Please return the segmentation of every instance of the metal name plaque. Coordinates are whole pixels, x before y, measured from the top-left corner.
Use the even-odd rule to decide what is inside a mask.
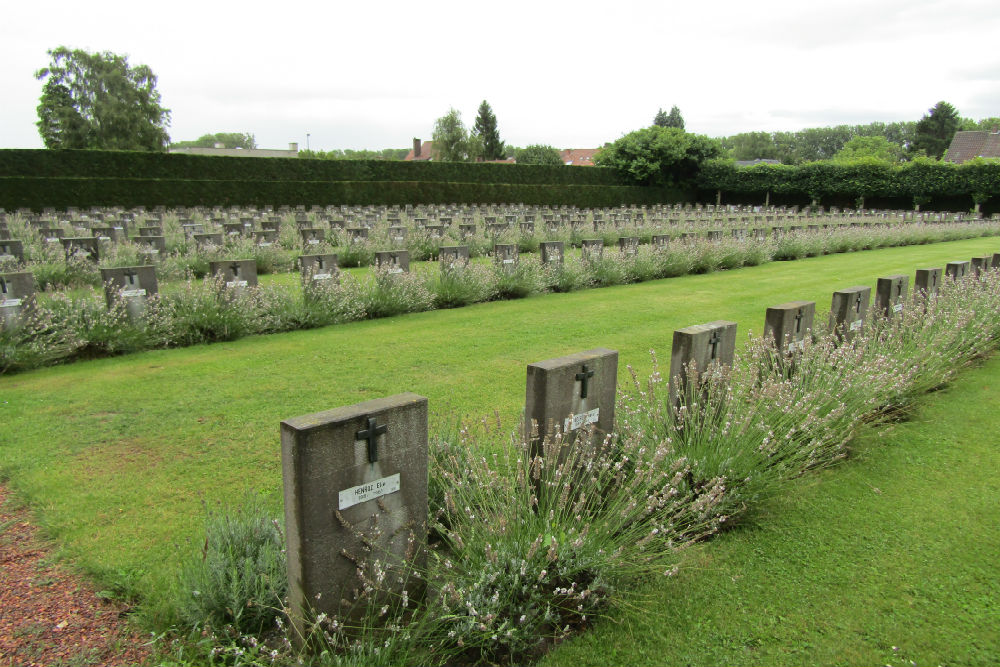
[[[317,273],[312,276],[312,280],[328,280],[332,278],[332,274],[328,273]]]
[[[241,287],[246,287],[249,283],[245,280],[238,280],[234,281],[226,282],[226,287],[230,288]]]
[[[130,289],[128,290],[122,290],[121,295],[126,298],[131,297],[137,297],[146,296],[146,289]]]
[[[893,312],[897,313],[902,311],[903,309],[903,304],[901,303],[897,303],[899,304],[895,304],[892,308]]]
[[[0,307],[7,308],[20,306],[23,300],[20,299],[7,299],[0,302]]]
[[[857,331],[861,329],[863,325],[863,320],[858,319],[850,323],[849,331]]]
[[[358,504],[399,491],[400,487],[400,473],[344,490],[339,492],[339,505],[338,509],[343,510]]]
[[[575,415],[565,420],[564,429],[565,432],[578,429],[586,425],[598,422],[599,418],[599,408],[596,408],[587,412]]]

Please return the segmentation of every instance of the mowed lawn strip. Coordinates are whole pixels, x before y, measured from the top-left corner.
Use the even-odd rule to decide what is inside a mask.
[[[829,307],[831,291],[858,284],[874,285],[875,278],[992,252],[1000,248],[996,239],[971,240],[828,256],[632,285],[487,304],[175,350],[156,351],[0,377],[0,469],[14,491],[32,505],[41,524],[75,561],[107,582],[150,596],[175,571],[179,552],[193,548],[185,542],[198,539],[204,513],[200,502],[237,501],[246,487],[269,492],[276,516],[280,516],[279,422],[284,419],[408,390],[430,397],[433,429],[451,415],[485,416],[497,411],[512,429],[523,407],[525,364],[600,346],[620,350],[620,380],[627,381],[626,363],[648,373],[651,347],[667,366],[673,329],[718,319],[738,321],[741,341],[748,330],[761,331],[765,307],[791,300],[816,300],[821,314]]]
[[[790,482],[782,495],[766,502],[753,516],[753,521],[694,549],[678,576],[644,585],[591,629],[557,648],[543,660],[542,665],[910,665],[1000,665],[1000,459],[1000,355],[980,367],[961,374],[948,388],[922,398],[910,421],[867,432],[855,442],[856,456],[841,466]]]

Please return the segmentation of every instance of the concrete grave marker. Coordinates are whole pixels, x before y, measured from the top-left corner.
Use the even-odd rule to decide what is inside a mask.
[[[953,261],[946,264],[946,275],[954,280],[962,280],[970,273],[971,262],[967,261]]]
[[[158,293],[158,285],[154,266],[133,266],[128,267],[100,268],[104,289],[107,307],[111,309],[117,299],[123,300],[129,316],[134,319],[139,319],[144,314],[147,298]]]
[[[349,243],[355,243],[362,242],[368,238],[369,234],[368,228],[364,227],[347,228]]]
[[[326,254],[306,255],[299,256],[299,263],[301,274],[303,281],[318,281],[337,280],[339,271],[338,268],[338,258],[337,254],[331,253]]]
[[[88,259],[95,262],[99,260],[99,240],[95,237],[64,237],[59,239],[63,246],[66,259],[68,259],[75,255],[83,255]]]
[[[208,250],[222,246],[224,241],[222,232],[217,232],[215,233],[197,233],[193,234],[193,238],[198,248]]]
[[[281,423],[281,438],[289,592],[292,621],[301,638],[309,619],[320,613],[342,618],[349,610],[342,607],[341,600],[351,600],[350,591],[362,587],[356,571],[378,560],[389,567],[409,565],[421,569],[427,556],[420,546],[426,543],[428,502],[428,400],[411,392],[286,420]],[[403,589],[391,575],[385,580],[399,594]],[[416,598],[412,579],[408,593]]]
[[[530,364],[527,368],[525,411],[525,440],[537,447],[545,439],[551,440],[557,432],[566,435],[591,425],[595,428],[593,444],[603,443],[603,438],[614,430],[614,418],[618,355],[617,351],[601,348],[596,349]]]
[[[986,256],[973,257],[971,260],[971,268],[977,278],[982,278],[991,267],[992,263],[992,255],[984,255]]]
[[[604,245],[602,239],[583,239],[581,242],[581,256],[584,261],[597,261],[602,259]]]
[[[33,274],[29,272],[14,272],[10,273],[0,273],[0,327],[7,329],[16,328],[21,322],[25,313],[31,306],[34,300],[35,286]]]
[[[943,269],[939,268],[929,268],[925,269],[917,269],[916,272],[914,286],[914,299],[925,299],[933,297],[937,294],[942,280]]]
[[[393,250],[391,251],[379,251],[375,253],[375,267],[389,274],[409,273],[409,252],[406,250]]]
[[[23,246],[23,242],[19,240],[9,239],[0,241],[0,261],[15,262],[24,262]]]
[[[871,288],[864,286],[857,286],[834,292],[831,307],[831,328],[835,328],[838,338],[845,341],[850,341],[862,331],[871,299]]]
[[[897,317],[903,312],[908,292],[909,278],[904,275],[895,275],[877,279],[875,302],[877,310],[887,318]]]
[[[299,229],[303,245],[307,247],[321,244],[325,238],[325,230],[321,228],[308,227]]]
[[[251,259],[243,260],[223,260],[210,262],[210,273],[214,276],[221,276],[225,287],[235,293],[239,293],[246,288],[258,286],[256,261]]]
[[[639,242],[639,237],[619,237],[618,242],[620,254],[626,257],[633,257],[638,254]]]
[[[764,336],[774,338],[775,346],[780,353],[791,354],[802,350],[806,339],[813,327],[815,312],[815,302],[809,301],[794,301],[770,307],[766,311],[764,331]]]
[[[278,241],[279,234],[278,231],[270,230],[265,230],[261,231],[254,231],[253,233],[254,243],[258,246],[263,247],[267,247],[271,246]]]
[[[548,241],[539,243],[541,258],[543,265],[551,265],[562,266],[565,260],[564,253],[564,242],[560,241]]]
[[[721,320],[699,325],[691,326],[674,331],[672,344],[669,381],[671,402],[675,404],[688,387],[688,369],[693,367],[699,378],[705,373],[717,367],[731,365],[734,358],[737,326],[735,322]],[[688,394],[686,399],[690,401],[692,397]]]
[[[513,272],[517,267],[519,259],[518,248],[517,244],[494,244],[493,252],[495,264],[505,271],[509,273]]]
[[[657,235],[652,235],[652,243],[655,249],[662,251],[669,249],[670,236],[665,234],[661,234]]]
[[[439,262],[440,270],[444,272],[467,267],[470,259],[470,254],[469,247],[464,244],[459,246],[441,246],[439,249]]]

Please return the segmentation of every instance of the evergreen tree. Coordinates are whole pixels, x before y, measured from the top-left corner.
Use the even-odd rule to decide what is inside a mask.
[[[672,127],[684,130],[685,126],[684,120],[678,107],[675,104],[671,109],[669,114],[666,119],[665,127]]]
[[[661,127],[667,127],[669,119],[668,115],[661,107],[655,116],[653,121],[653,125]]]
[[[481,157],[486,161],[504,159],[505,155],[504,143],[499,136],[496,117],[487,101],[483,100],[478,110],[478,114],[472,130],[472,135],[479,138],[474,144],[481,149]]]
[[[947,102],[940,101],[917,123],[914,140],[911,146],[912,151],[924,150],[927,156],[939,159],[944,155],[961,123],[961,119],[956,109]]]

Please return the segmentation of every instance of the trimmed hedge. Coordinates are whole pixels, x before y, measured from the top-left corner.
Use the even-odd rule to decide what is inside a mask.
[[[8,209],[49,207],[56,208],[102,206],[130,207],[141,206],[246,206],[316,204],[382,204],[387,205],[460,203],[489,204],[518,203],[544,205],[573,205],[586,208],[600,208],[634,204],[675,203],[689,200],[689,193],[677,189],[630,186],[564,185],[404,181],[278,181],[91,178],[0,177],[0,207]],[[271,159],[253,159],[263,162]]]
[[[251,181],[399,181],[478,183],[503,183],[533,185],[579,185],[606,186],[629,185],[628,181],[616,170],[610,168],[486,163],[413,162],[374,160],[330,160],[295,158],[252,158],[125,151],[0,149],[0,177],[99,177],[110,178]]]
[[[761,164],[748,167],[738,167],[731,161],[713,161],[706,164],[698,176],[697,184],[704,198],[719,192],[740,197],[753,196],[761,202],[768,193],[789,198],[807,198],[827,203],[852,202],[857,199],[906,201],[909,205],[933,202],[969,202],[967,208],[976,203],[983,204],[994,198],[1000,198],[1000,161],[974,160],[960,165],[926,159],[919,159],[896,166],[874,160],[862,160],[846,163],[829,161],[808,163],[798,166]]]

